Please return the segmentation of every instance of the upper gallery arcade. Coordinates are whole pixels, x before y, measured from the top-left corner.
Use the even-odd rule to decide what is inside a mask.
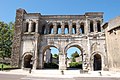
[[[41,34],[64,34],[62,35],[68,34],[72,35],[73,34],[79,34],[77,35],[92,33],[101,32],[102,30],[101,25],[103,21],[103,13],[101,12],[89,12],[82,15],[42,15],[38,13],[25,13],[24,16],[24,25],[25,25],[24,29],[24,33],[29,32],[39,32]],[[39,27],[40,26],[42,27]]]

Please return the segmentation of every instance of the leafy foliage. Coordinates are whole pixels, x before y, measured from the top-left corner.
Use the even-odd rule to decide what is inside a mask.
[[[11,21],[9,24],[3,23],[5,22],[0,22],[0,58],[1,56],[4,60],[4,57],[10,57],[12,48],[12,43],[13,35],[14,25]]]
[[[72,61],[72,62],[76,62],[76,60],[73,56]]]
[[[73,58],[79,57],[79,55],[77,51],[70,56]]]
[[[54,54],[53,56],[54,58],[58,58],[59,57],[58,54]]]
[[[82,69],[82,63],[78,62],[71,62],[70,64],[69,62],[70,68],[77,68]]]

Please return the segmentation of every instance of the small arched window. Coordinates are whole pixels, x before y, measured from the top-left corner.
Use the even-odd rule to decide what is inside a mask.
[[[76,24],[73,24],[72,27],[72,33],[75,34],[76,34]]]
[[[61,26],[60,23],[57,27],[57,34],[61,34]]]
[[[34,22],[33,21],[32,26],[31,32],[35,32],[36,27],[36,23]]]
[[[29,24],[27,21],[25,28],[25,32],[28,32]]]
[[[97,31],[100,32],[101,32],[101,28],[100,21],[97,21]]]
[[[80,33],[84,34],[84,23],[81,23],[80,26]]]
[[[93,21],[90,21],[90,32],[94,32],[94,30]]]
[[[69,34],[69,29],[68,24],[64,26],[66,27],[64,28],[65,30],[64,29],[65,33],[64,31],[65,34]]]
[[[51,25],[49,29],[49,34],[53,34],[53,25]]]

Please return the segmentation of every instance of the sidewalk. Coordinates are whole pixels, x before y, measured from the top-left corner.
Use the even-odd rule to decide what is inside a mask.
[[[14,69],[16,70],[4,71],[0,71],[1,74],[9,74],[24,75],[36,77],[53,77],[57,78],[55,77],[60,78],[66,78],[81,77],[116,77],[120,78],[120,72],[105,71],[89,71],[88,73],[82,74],[81,75],[80,70],[64,70],[63,74],[61,71],[62,70],[32,70],[32,71],[30,74],[29,71],[24,70],[20,69]]]

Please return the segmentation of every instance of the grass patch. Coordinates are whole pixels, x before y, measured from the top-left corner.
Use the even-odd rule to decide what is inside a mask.
[[[13,67],[9,64],[3,64],[3,67],[4,69],[11,68]],[[2,68],[2,64],[0,64],[0,70]]]

